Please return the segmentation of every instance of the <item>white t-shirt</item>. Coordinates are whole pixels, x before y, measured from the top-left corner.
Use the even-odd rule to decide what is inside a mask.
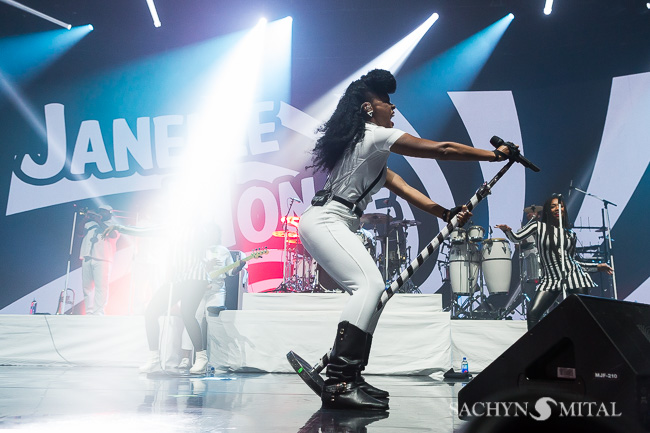
[[[104,238],[102,237],[103,229],[97,221],[87,221],[84,226],[85,234],[82,240],[80,251],[80,259],[89,258],[105,261],[112,262],[116,251],[116,243],[119,236],[119,232],[114,232],[113,237],[107,236]],[[117,224],[111,219],[104,223],[108,226]]]
[[[385,169],[390,152],[390,147],[406,132],[393,128],[387,128],[370,123],[366,123],[365,135],[362,141],[358,143],[342,157],[332,171],[325,188],[331,188],[333,194],[354,203],[383,171],[381,179],[363,199],[357,206],[363,211],[371,199],[372,195],[381,189],[385,183],[386,175]]]

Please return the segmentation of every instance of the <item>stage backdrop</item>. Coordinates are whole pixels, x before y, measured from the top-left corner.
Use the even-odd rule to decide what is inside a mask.
[[[36,0],[29,5],[73,24],[69,31],[0,3],[0,141],[2,145],[0,164],[1,257],[0,304],[3,313],[28,313],[31,300],[36,299],[39,311],[54,313],[61,289],[73,288],[77,303],[82,299],[78,253],[80,239],[71,234],[78,211],[104,203],[111,204],[120,223],[131,225],[157,224],[169,217],[179,224],[203,215],[221,224],[225,246],[247,253],[265,246],[271,253],[248,263],[250,291],[274,290],[282,281],[283,239],[272,234],[283,229],[281,216],[300,216],[326,177],[308,168],[317,128],[330,114],[347,83],[373,67],[390,68],[397,76],[395,127],[427,139],[456,141],[488,149],[492,134],[517,143],[527,157],[543,169],[539,174],[514,166],[475,212],[472,224],[486,229],[502,223],[520,227],[525,206],[540,205],[553,191],[564,194],[572,222],[582,228],[577,234],[586,251],[602,251],[603,199],[607,201],[613,236],[619,298],[650,302],[648,251],[650,233],[643,219],[649,213],[650,173],[650,15],[632,2],[558,4],[548,18],[534,2],[409,2],[401,6],[384,0],[370,4],[318,1],[303,5],[288,0],[262,4],[203,1],[184,2],[157,1],[163,26],[154,28],[145,5],[122,0],[103,5],[74,1],[60,4]],[[392,155],[388,165],[410,183],[446,207],[466,202],[503,164],[440,162]],[[156,283],[164,241],[121,237],[113,273],[108,314],[139,313]],[[440,231],[439,221],[382,189],[366,211],[420,223],[408,226],[406,244],[412,258]],[[423,292],[434,293],[444,284],[440,264],[449,250],[434,254],[413,280]],[[597,278],[604,296],[613,296],[610,280]],[[431,25],[434,11],[440,18]]]

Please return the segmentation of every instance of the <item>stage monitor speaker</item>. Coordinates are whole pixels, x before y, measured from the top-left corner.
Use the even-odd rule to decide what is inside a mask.
[[[517,341],[462,389],[458,395],[459,409],[481,402],[498,401],[499,396],[510,395],[529,396],[558,395],[569,396],[577,401],[595,401],[609,404],[613,403],[624,419],[631,420],[645,430],[650,432],[650,305],[627,302],[581,295],[572,295],[562,302],[533,328]]]

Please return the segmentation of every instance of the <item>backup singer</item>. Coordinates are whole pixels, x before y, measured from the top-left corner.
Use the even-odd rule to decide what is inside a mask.
[[[383,70],[373,70],[349,85],[332,116],[320,129],[323,134],[318,140],[313,151],[313,168],[330,173],[325,189],[317,193],[310,207],[302,215],[299,230],[301,240],[309,252],[331,277],[351,295],[341,315],[326,371],[327,378],[321,397],[324,407],[388,410],[388,393],[369,385],[360,374],[367,365],[374,331],[381,313],[376,307],[385,287],[385,282],[373,259],[355,233],[359,228],[361,215],[374,194],[383,186],[410,203],[448,222],[457,213],[462,224],[472,215],[464,208],[446,209],[406,183],[402,178],[387,167],[387,160],[390,152],[408,156],[447,160],[478,161],[497,161],[509,152],[505,146],[499,149],[503,154],[451,142],[437,142],[418,138],[393,128],[394,106],[388,97],[396,90],[396,80],[390,72]]]
[[[527,319],[529,331],[537,323],[563,290],[563,285],[568,294],[588,294],[589,288],[596,286],[587,272],[603,271],[611,275],[614,271],[608,264],[604,263],[597,264],[578,261],[575,257],[577,238],[576,233],[568,228],[568,218],[562,198],[557,194],[553,194],[545,203],[542,210],[541,221],[533,220],[515,234],[508,225],[495,225],[513,242],[518,243],[530,236],[535,237],[541,263],[542,276],[536,289],[536,293],[528,308]],[[560,211],[562,215],[563,255],[561,249],[559,219]]]
[[[213,224],[204,224],[198,221],[185,221],[184,225],[178,225],[172,230],[160,227],[154,228],[143,228],[116,226],[109,228],[128,235],[143,236],[166,236],[169,247],[167,268],[168,272],[167,281],[154,295],[145,310],[145,325],[150,354],[148,362],[139,368],[143,372],[153,372],[160,369],[160,357],[159,344],[160,332],[159,317],[164,314],[170,304],[174,305],[180,301],[180,309],[184,325],[195,352],[195,362],[190,370],[190,374],[203,374],[208,363],[207,350],[207,329],[202,330],[199,320],[203,319],[204,310],[197,312],[200,305],[212,305],[214,295],[208,281],[207,271],[233,263],[228,249],[219,245],[221,241],[221,232],[218,226]],[[244,264],[230,271],[228,275],[235,275],[243,268]]]

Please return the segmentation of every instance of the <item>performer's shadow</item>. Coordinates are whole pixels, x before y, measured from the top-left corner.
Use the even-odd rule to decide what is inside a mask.
[[[298,430],[298,433],[363,433],[367,432],[366,426],[372,423],[389,417],[389,412],[385,411],[359,410],[345,410],[327,409],[321,408],[313,414],[303,427]]]

